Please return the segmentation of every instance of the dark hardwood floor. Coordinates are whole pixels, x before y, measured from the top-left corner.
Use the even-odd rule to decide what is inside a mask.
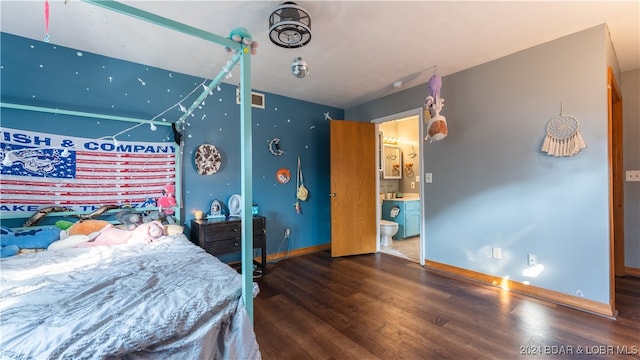
[[[495,287],[444,275],[424,268],[408,260],[381,253],[332,259],[328,252],[320,252],[269,264],[267,275],[258,280],[261,293],[254,300],[254,326],[263,359],[479,359],[550,358],[629,359],[640,358],[640,278],[617,278],[617,306],[619,314],[616,320],[610,319],[521,295]]]

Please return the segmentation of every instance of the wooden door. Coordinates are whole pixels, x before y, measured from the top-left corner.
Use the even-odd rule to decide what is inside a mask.
[[[610,304],[612,313],[615,313],[615,276],[625,276],[624,251],[624,179],[623,162],[622,109],[622,96],[614,75],[612,68],[608,67],[608,133],[609,142],[608,146],[609,160],[610,234],[610,261],[611,265],[610,274]]]
[[[370,253],[376,252],[377,222],[376,155],[376,141],[375,124],[370,123],[338,120],[330,120],[331,200],[331,255],[334,257]]]

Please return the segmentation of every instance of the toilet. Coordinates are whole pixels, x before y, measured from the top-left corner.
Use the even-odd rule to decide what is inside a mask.
[[[399,227],[398,223],[386,220],[380,220],[380,226],[381,246],[388,246],[392,245],[392,238],[398,231]]]

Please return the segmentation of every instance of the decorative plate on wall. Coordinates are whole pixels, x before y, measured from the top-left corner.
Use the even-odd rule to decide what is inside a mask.
[[[215,173],[220,169],[221,165],[221,156],[219,152],[215,146],[210,144],[203,144],[197,147],[195,154],[195,163],[196,171],[201,175],[211,175]]]
[[[286,168],[280,168],[276,173],[276,180],[282,184],[285,184],[289,182],[291,175],[290,170]]]

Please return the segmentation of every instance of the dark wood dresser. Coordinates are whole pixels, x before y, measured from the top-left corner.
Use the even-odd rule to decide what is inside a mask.
[[[227,217],[229,218],[215,219],[191,220],[191,241],[203,248],[207,252],[215,256],[241,251],[241,218],[237,217]],[[253,249],[257,248],[261,249],[261,262],[254,260],[254,263],[259,266],[262,275],[266,274],[266,218],[262,216],[253,216]]]

